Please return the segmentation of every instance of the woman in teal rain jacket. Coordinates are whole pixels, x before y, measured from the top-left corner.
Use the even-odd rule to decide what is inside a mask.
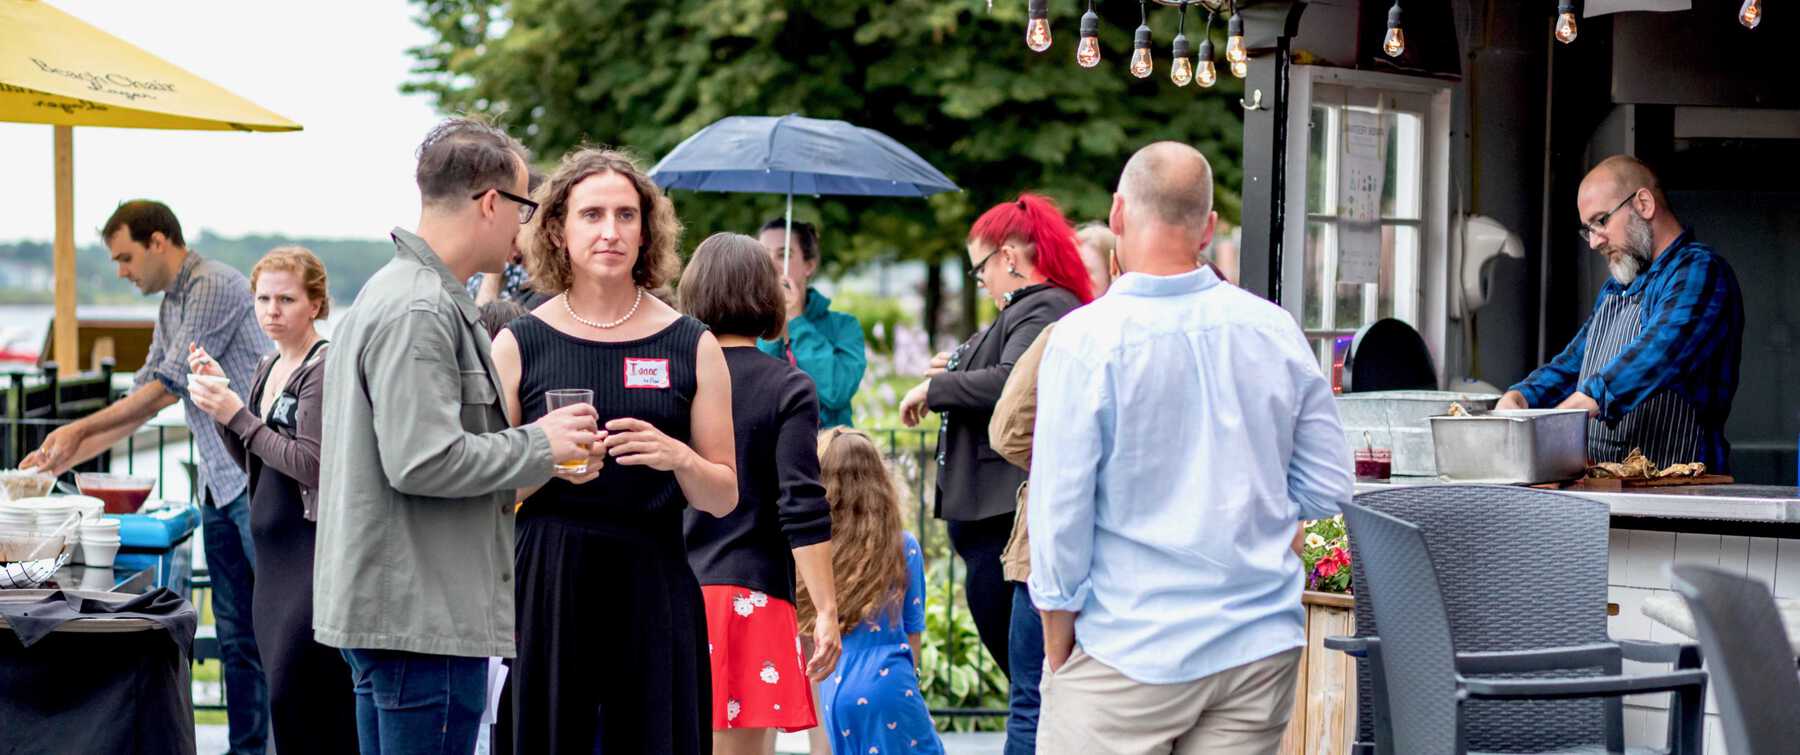
[[[817,230],[810,223],[793,222],[793,236],[787,273],[789,287],[787,332],[784,341],[758,341],[759,349],[771,355],[788,359],[814,380],[820,405],[820,428],[852,425],[852,400],[858,389],[867,365],[863,330],[857,318],[849,314],[830,311],[830,299],[810,287],[809,282],[820,262]],[[759,239],[773,256],[779,269],[782,263],[786,223],[781,217],[763,225]]]

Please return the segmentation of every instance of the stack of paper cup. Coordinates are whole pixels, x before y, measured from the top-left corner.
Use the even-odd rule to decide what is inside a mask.
[[[81,548],[84,563],[91,567],[111,567],[120,547],[120,538],[119,534],[120,520],[116,518],[106,517],[84,521],[81,526]]]
[[[116,583],[116,578],[112,568],[104,567],[94,567],[83,570],[79,589],[100,592],[111,592]]]

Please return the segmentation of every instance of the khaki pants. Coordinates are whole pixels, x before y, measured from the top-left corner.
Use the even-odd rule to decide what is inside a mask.
[[[1077,649],[1057,672],[1046,671],[1041,685],[1042,703],[1037,749],[1039,755],[1152,754],[1264,755],[1278,750],[1293,704],[1301,649],[1297,648],[1183,684],[1145,684],[1136,682]]]

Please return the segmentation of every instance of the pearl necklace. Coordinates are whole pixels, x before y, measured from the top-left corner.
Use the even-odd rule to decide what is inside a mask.
[[[565,309],[571,318],[582,324],[598,329],[613,329],[627,322],[638,310],[642,300],[644,292],[643,287],[636,287],[636,297],[630,310],[621,317],[609,323],[600,323],[588,320],[577,314],[570,303],[566,292],[561,296]]]

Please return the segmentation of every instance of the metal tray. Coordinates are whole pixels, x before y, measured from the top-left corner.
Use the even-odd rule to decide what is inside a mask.
[[[1391,474],[1399,476],[1434,476],[1438,474],[1429,418],[1447,413],[1453,403],[1460,404],[1468,411],[1490,410],[1497,404],[1500,395],[1449,391],[1408,390],[1350,393],[1336,396],[1336,404],[1347,443],[1353,450],[1370,445],[1391,450]]]
[[[1586,447],[1588,417],[1585,410],[1531,409],[1478,412],[1467,416],[1437,416],[1430,419],[1438,475],[1458,481],[1512,484],[1536,484],[1577,478],[1583,475],[1587,466]]]

